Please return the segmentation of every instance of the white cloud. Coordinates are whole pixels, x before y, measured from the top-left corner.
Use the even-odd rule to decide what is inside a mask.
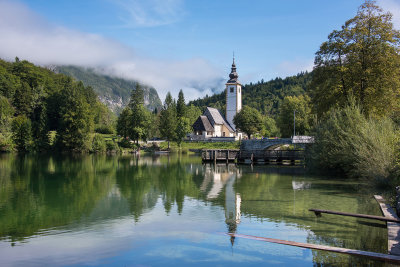
[[[397,0],[378,0],[377,2],[379,6],[383,8],[385,12],[386,11],[388,11],[393,14],[393,19],[392,21],[396,29],[400,30],[400,2]]]
[[[165,25],[177,22],[185,13],[183,7],[183,0],[118,0],[112,2],[117,4],[123,9],[124,13],[120,18],[124,24],[121,26],[130,28],[141,27],[151,27]]]
[[[197,58],[181,61],[175,61],[157,60],[137,55],[133,49],[122,44],[95,34],[85,33],[54,25],[46,21],[23,5],[15,2],[0,0],[0,59],[12,60],[17,56],[21,59],[25,59],[41,65],[76,65],[97,68],[109,74],[130,79],[134,79],[155,87],[159,93],[161,99],[163,100],[168,90],[176,98],[179,90],[183,89],[187,100],[195,99],[208,93],[214,88],[224,88],[220,78],[224,76],[223,70],[218,69],[205,60]]]

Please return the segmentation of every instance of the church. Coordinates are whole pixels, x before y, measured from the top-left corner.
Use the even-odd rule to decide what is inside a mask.
[[[233,59],[231,71],[229,75],[229,79],[226,84],[226,105],[225,118],[218,109],[207,107],[205,111],[195,122],[192,126],[194,131],[190,136],[192,140],[219,140],[217,138],[229,140],[237,140],[242,138],[242,133],[237,130],[233,120],[234,116],[242,109],[242,96],[241,85],[238,79],[238,75],[236,71],[236,67],[234,57]]]

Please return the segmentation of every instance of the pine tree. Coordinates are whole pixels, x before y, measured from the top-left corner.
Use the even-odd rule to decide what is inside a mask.
[[[177,114],[176,109],[176,105],[170,93],[168,92],[165,99],[164,106],[160,114],[160,130],[161,136],[167,140],[168,142],[168,150],[170,147],[170,141],[174,140],[176,137],[176,127],[177,123],[176,114]]]

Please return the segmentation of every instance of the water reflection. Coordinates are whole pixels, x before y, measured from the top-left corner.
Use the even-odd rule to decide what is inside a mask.
[[[198,157],[177,156],[173,157],[119,157],[115,156],[43,157],[0,155],[0,241],[0,254],[8,253],[3,244],[23,246],[28,252],[30,243],[35,243],[38,236],[62,235],[66,239],[70,238],[77,242],[82,239],[90,243],[91,251],[100,250],[100,244],[95,244],[101,235],[112,241],[114,249],[127,250],[144,264],[148,263],[147,255],[156,255],[152,248],[164,249],[172,245],[192,251],[209,251],[196,257],[206,260],[225,263],[237,261],[240,257],[233,255],[225,256],[226,245],[243,255],[254,255],[253,259],[273,258],[283,251],[294,251],[287,259],[299,260],[299,251],[306,262],[338,264],[343,263],[348,264],[361,263],[352,257],[314,251],[308,254],[297,250],[244,241],[238,241],[230,237],[215,235],[219,232],[242,233],[282,239],[381,252],[386,250],[386,230],[358,219],[322,216],[319,220],[307,209],[312,208],[332,209],[358,213],[378,214],[379,207],[370,199],[358,194],[354,187],[357,183],[349,181],[329,180],[305,176],[302,168],[272,168],[229,165],[203,165]],[[132,243],[150,251],[133,252],[128,244]],[[101,250],[105,254],[112,254],[109,247],[102,245]],[[214,258],[217,250],[221,258]],[[182,258],[191,257],[182,252]]]

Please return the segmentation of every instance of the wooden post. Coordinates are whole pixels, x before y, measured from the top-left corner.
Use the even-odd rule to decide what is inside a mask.
[[[216,164],[217,158],[217,152],[218,151],[214,150],[214,164]]]

